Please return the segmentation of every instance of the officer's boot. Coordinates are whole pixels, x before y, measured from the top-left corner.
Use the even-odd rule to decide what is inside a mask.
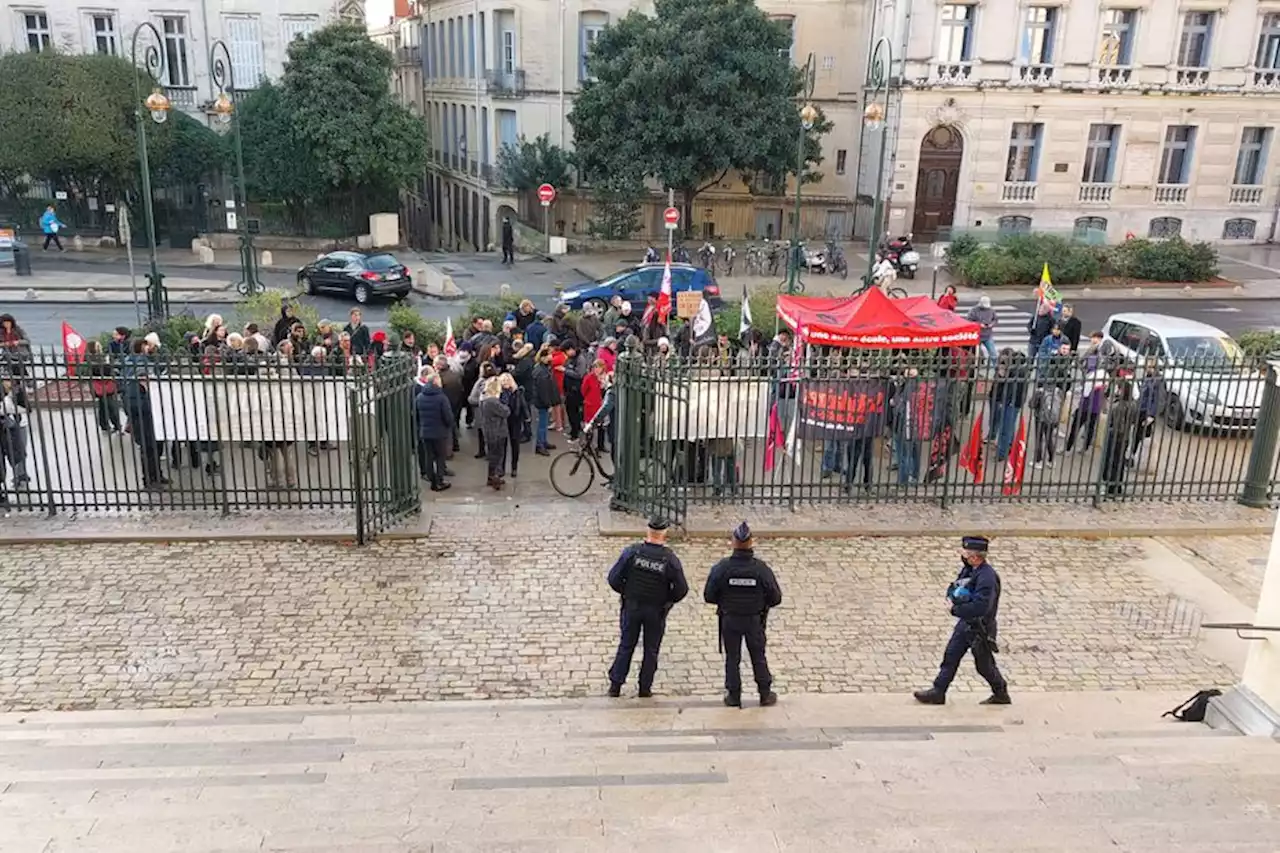
[[[724,705],[731,707],[742,707],[741,694],[730,693],[726,692],[723,701]]]
[[[916,701],[923,704],[934,705],[944,705],[946,701],[946,696],[945,692],[932,687],[928,689],[915,691],[913,695]]]
[[[1011,705],[1011,699],[1008,692],[1007,686],[994,691],[992,695],[986,699],[981,701],[979,704],[984,705]]]
[[[760,707],[766,707],[776,705],[778,700],[777,694],[770,690],[760,694]]]
[[[621,684],[617,683],[611,683],[607,695],[611,698],[619,698],[621,693]]]

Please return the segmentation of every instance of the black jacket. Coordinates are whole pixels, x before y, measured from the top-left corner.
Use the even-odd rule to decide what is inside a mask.
[[[764,562],[754,557],[752,549],[736,549],[730,556],[720,561],[712,567],[704,589],[704,600],[732,614],[733,608],[728,601],[735,591],[729,583],[730,578],[739,579],[748,578],[757,582],[761,613],[779,605],[782,600],[781,589],[771,568]]]
[[[538,364],[534,369],[532,374],[533,386],[533,406],[538,409],[550,409],[562,404],[563,400],[559,390],[554,380],[550,367],[544,364]]]
[[[453,369],[449,369],[440,372],[441,383],[444,395],[452,407],[456,411],[460,410],[466,401],[468,392],[464,382],[463,376]]]
[[[1062,321],[1061,326],[1063,335],[1070,343],[1072,352],[1075,352],[1078,348],[1081,336],[1082,328],[1082,323],[1077,317],[1073,316]]]
[[[432,383],[419,388],[415,401],[415,411],[419,438],[425,440],[437,440],[451,437],[454,420],[453,409],[441,388]]]
[[[367,325],[362,323],[358,326],[354,326],[349,322],[343,329],[351,335],[351,340],[352,352],[358,355],[362,355],[368,352],[371,348],[371,334]]]
[[[508,425],[508,430],[511,435],[517,435],[522,431],[524,422],[528,414],[526,401],[523,392],[519,388],[508,390],[504,390],[500,398],[503,404],[508,407],[509,413],[507,421]]]

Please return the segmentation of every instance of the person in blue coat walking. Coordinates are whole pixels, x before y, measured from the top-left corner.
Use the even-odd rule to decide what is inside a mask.
[[[957,621],[944,653],[942,664],[931,688],[914,692],[914,699],[924,704],[945,705],[947,691],[965,654],[972,651],[975,666],[980,676],[989,683],[993,694],[979,704],[992,705],[1007,705],[1011,702],[1006,681],[999,670],[994,657],[997,652],[997,621],[1001,592],[1001,582],[996,570],[987,562],[988,540],[980,536],[965,536],[962,540],[962,568],[957,578],[949,587],[947,597],[950,613]]]
[[[59,251],[65,251],[59,236],[59,231],[66,227],[58,218],[53,205],[49,205],[40,218],[39,223],[45,237],[43,249],[47,251],[51,242],[55,244]]]

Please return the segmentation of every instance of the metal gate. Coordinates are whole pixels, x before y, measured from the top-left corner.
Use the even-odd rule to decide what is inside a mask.
[[[688,499],[686,485],[698,468],[697,447],[677,437],[683,435],[688,413],[687,398],[689,377],[685,370],[647,363],[638,351],[619,355],[615,373],[615,395],[618,403],[616,441],[619,450],[613,484],[615,506],[648,516],[664,516],[675,524],[683,524],[686,515]]]
[[[407,356],[400,359],[382,359],[373,371],[357,379],[349,391],[350,445],[355,497],[357,542],[365,545],[379,533],[422,509],[416,457],[416,426],[414,420],[415,360]]]

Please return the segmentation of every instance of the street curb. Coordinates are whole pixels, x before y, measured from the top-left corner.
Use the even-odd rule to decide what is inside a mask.
[[[127,259],[111,257],[76,257],[63,254],[56,256],[60,262],[93,266],[114,267],[123,265],[127,267]],[[170,263],[162,266],[172,269],[197,269],[233,272],[240,272],[241,268],[239,264],[203,264],[199,263],[181,264]],[[297,267],[275,265],[267,266],[259,264],[258,270],[262,272],[277,273],[297,273]],[[33,265],[33,270],[39,270],[42,266],[38,263]],[[138,260],[135,256],[135,266]]]
[[[1051,529],[1030,525],[991,525],[953,523],[933,524],[926,530],[916,527],[836,525],[811,527],[771,524],[766,522],[752,523],[753,534],[760,539],[812,539],[944,537],[969,535],[976,531],[992,537],[1051,539],[1103,540],[1164,537],[1175,538],[1270,535],[1274,529],[1274,520],[1255,523],[1216,524],[1181,524],[1169,527],[1132,524],[1119,525],[1057,526]],[[599,535],[606,537],[642,538],[646,531],[646,522],[641,519],[617,519],[610,517],[609,511],[601,511],[599,519]],[[727,540],[729,531],[725,528],[695,525],[675,528],[670,538],[688,540],[712,539]]]
[[[99,298],[89,300],[83,297],[73,298],[69,295],[41,296],[38,291],[35,298],[27,298],[24,293],[11,299],[7,298],[5,289],[0,289],[0,302],[19,302],[52,305],[70,304],[90,306],[95,305],[131,305],[135,302],[132,297],[107,299]],[[236,304],[244,299],[238,294],[214,294],[207,298],[198,296],[191,299],[178,299],[170,295],[170,305],[201,304]]]

